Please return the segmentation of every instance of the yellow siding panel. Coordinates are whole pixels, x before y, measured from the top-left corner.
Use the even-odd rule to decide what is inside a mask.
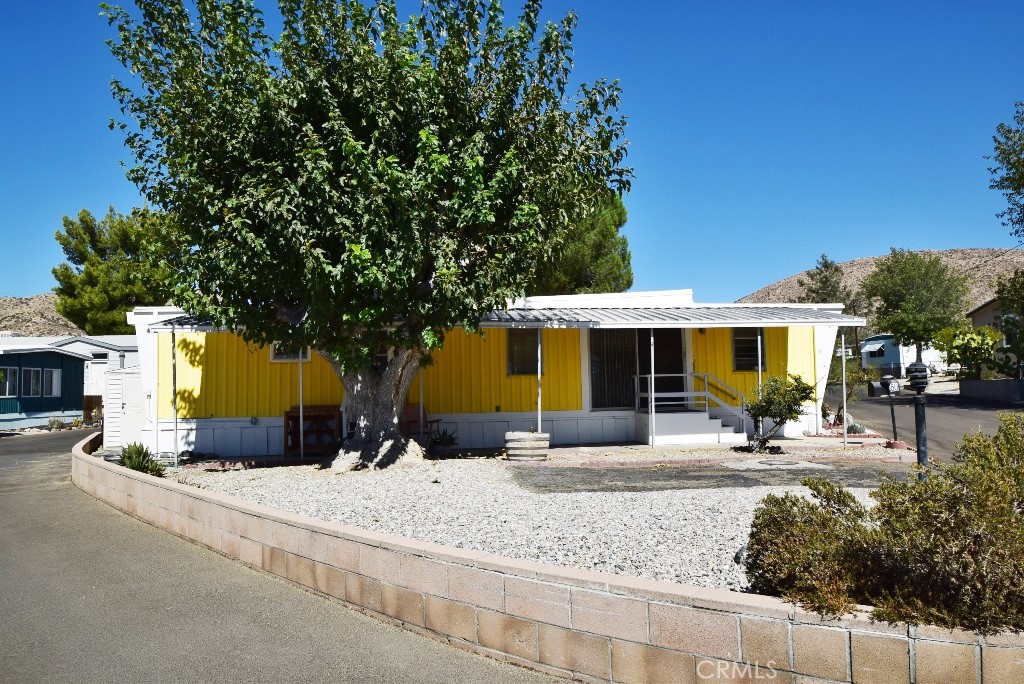
[[[178,409],[178,418],[242,418],[256,416],[279,416],[298,403],[298,362],[271,362],[269,348],[248,345],[234,333],[180,333],[176,335],[176,353]],[[306,405],[340,405],[343,394],[341,384],[333,370],[322,358],[314,353],[309,362],[303,364],[303,400]],[[158,413],[160,418],[173,418],[171,344],[171,334],[163,333],[158,336]]]
[[[706,328],[703,332],[694,329],[692,336],[693,346],[694,373],[710,373],[737,389],[748,397],[756,396],[758,371],[734,371],[732,328]],[[781,376],[786,374],[788,355],[788,328],[765,328],[763,335],[765,362],[766,369],[762,372],[763,379],[773,375]]]
[[[807,384],[816,385],[815,336],[813,327],[793,327],[788,329],[788,339],[789,373],[799,375]]]
[[[507,332],[502,329],[489,329],[480,334],[472,334],[457,328],[446,336],[444,347],[433,354],[434,362],[423,370],[424,409],[428,414],[536,411],[536,376],[511,376],[507,374]],[[580,363],[580,331],[573,329],[545,329],[542,334],[543,373],[542,380],[543,411],[582,410],[582,385]],[[407,397],[411,404],[419,401],[419,386],[415,381]]]

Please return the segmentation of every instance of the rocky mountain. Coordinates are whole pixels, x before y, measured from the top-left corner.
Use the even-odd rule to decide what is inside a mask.
[[[995,280],[999,275],[1012,272],[1016,269],[1024,269],[1024,249],[967,248],[941,251],[923,250],[920,254],[937,254],[952,270],[968,276],[970,310],[994,298]],[[797,283],[798,278],[806,278],[807,270],[766,286],[738,300],[742,303],[779,303],[796,302],[803,292],[803,288]],[[874,268],[877,257],[865,257],[841,263],[844,284],[851,288],[858,288],[861,282]]]
[[[15,332],[25,336],[47,336],[80,335],[85,334],[82,330],[57,313],[55,306],[56,302],[56,294],[46,293],[24,298],[8,297],[0,297],[0,332]]]

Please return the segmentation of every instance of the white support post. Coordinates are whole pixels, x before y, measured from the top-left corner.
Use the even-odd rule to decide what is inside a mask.
[[[298,357],[298,385],[299,417],[299,443],[300,459],[304,458],[304,425],[303,382],[303,356],[305,349],[300,346]]]
[[[542,328],[538,328],[537,331],[537,434],[543,433],[542,422]]]
[[[171,348],[172,370],[172,395],[173,417],[173,436],[174,442],[173,446],[174,460],[174,466],[178,468],[178,454],[179,450],[178,439],[178,411],[176,381],[176,339],[175,330],[172,324],[171,331]]]
[[[757,355],[758,385],[758,399],[761,395],[762,375],[762,360],[763,356],[762,345],[762,337],[763,329],[759,327],[757,330]]]
[[[847,393],[846,389],[847,377],[846,379],[845,333],[841,333],[841,344],[842,382],[842,412],[843,434],[843,445],[845,449],[848,446],[847,441],[848,437],[846,415],[847,408],[846,401]]]
[[[650,446],[655,446],[656,430],[655,385],[654,387],[655,376],[654,372],[655,366],[655,352],[654,329],[650,328],[650,365],[649,388],[649,403],[650,425]]]

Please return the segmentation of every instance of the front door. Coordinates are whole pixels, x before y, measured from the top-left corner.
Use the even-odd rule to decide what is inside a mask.
[[[655,389],[657,396],[656,411],[685,410],[690,402],[686,398],[672,395],[687,391],[684,334],[683,329],[657,328],[653,330]],[[650,329],[636,330],[641,393],[645,393],[651,371],[651,346],[652,342]],[[640,410],[649,410],[646,401],[642,397]]]

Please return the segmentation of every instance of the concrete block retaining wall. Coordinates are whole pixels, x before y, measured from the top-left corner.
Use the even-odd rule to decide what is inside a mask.
[[[299,516],[141,474],[88,455],[89,439],[74,448],[72,478],[78,488],[146,522],[406,629],[469,650],[559,676],[585,681],[674,683],[756,681],[802,684],[837,682],[863,684],[1005,684],[1024,681],[1024,637],[1017,635],[983,638],[973,634],[871,623],[865,614],[828,622],[774,598],[553,566],[437,545]]]

